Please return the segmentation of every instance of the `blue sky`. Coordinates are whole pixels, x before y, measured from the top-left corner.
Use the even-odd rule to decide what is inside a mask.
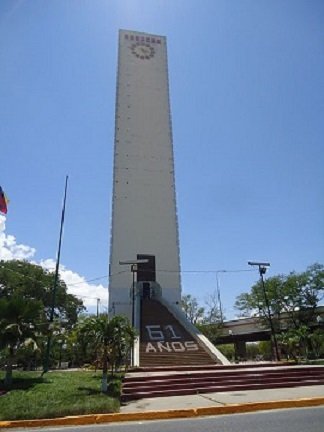
[[[320,0],[243,0],[239,1],[201,0],[148,1],[124,0],[1,0],[0,5],[0,128],[1,160],[0,183],[10,199],[8,216],[0,220],[0,256],[6,258],[23,257],[52,266],[56,253],[65,175],[70,175],[63,245],[61,260],[66,278],[74,292],[90,297],[105,296],[108,269],[112,180],[112,165],[118,29],[122,28],[164,35],[168,39],[169,72],[180,238],[183,292],[192,294],[202,301],[216,289],[216,270],[229,270],[218,275],[226,317],[232,317],[235,297],[248,289],[258,278],[257,272],[229,272],[248,269],[247,260],[266,260],[272,264],[267,276],[303,270],[314,262],[323,262],[324,242],[324,145],[324,3]],[[84,281],[101,277],[89,285]]]

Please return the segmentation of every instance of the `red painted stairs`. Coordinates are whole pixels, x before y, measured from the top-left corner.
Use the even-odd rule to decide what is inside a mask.
[[[194,394],[201,393],[253,390],[316,385],[324,385],[324,366],[294,366],[264,365],[256,367],[251,365],[246,366],[238,365],[231,366],[217,366],[201,368],[184,368],[178,367],[177,370],[169,368],[148,368],[146,371],[144,367],[137,372],[127,374],[123,382],[122,393],[122,401],[127,401],[145,398]]]
[[[198,344],[194,338],[172,314],[168,309],[157,300],[143,299],[141,303],[141,321],[140,344],[140,367],[149,367],[185,365],[214,365],[217,363],[204,348]]]

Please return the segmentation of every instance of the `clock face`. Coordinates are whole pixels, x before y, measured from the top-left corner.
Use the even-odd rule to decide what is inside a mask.
[[[151,58],[154,56],[155,52],[154,48],[149,44],[147,43],[135,43],[130,48],[132,53],[138,58],[142,59],[142,60]]]

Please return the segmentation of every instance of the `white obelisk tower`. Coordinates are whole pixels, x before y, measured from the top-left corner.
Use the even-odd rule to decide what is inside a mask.
[[[109,314],[124,314],[131,319],[132,313],[132,285],[136,276],[136,286],[141,282],[142,294],[151,285],[156,291],[160,290],[160,295],[171,304],[179,304],[181,299],[179,247],[174,172],[174,165],[168,81],[166,37],[131,31],[121,30],[119,34],[119,44],[116,109],[112,219],[110,261],[109,300]],[[131,272],[131,265],[121,265],[120,262],[130,262],[144,259],[148,263],[139,265],[136,274]]]

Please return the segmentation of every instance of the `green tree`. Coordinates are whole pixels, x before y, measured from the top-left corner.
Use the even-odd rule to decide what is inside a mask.
[[[224,318],[221,308],[219,297],[217,292],[215,290],[214,292],[208,295],[205,301],[206,307],[204,311],[204,323],[209,324],[220,324]]]
[[[94,317],[81,314],[78,319],[77,323],[73,328],[68,334],[67,341],[68,350],[70,354],[70,357],[74,366],[81,366],[85,364],[96,364],[97,356],[96,348],[95,343],[95,334],[93,329],[92,322]]]
[[[222,331],[222,324],[220,323],[213,323],[209,324],[205,322],[198,324],[196,324],[196,326],[200,331],[203,335],[205,335],[215,346],[217,343],[217,341]]]
[[[184,295],[182,298],[182,308],[188,320],[196,326],[211,342],[215,344],[219,335],[221,331],[222,322],[222,318],[219,306],[219,304],[216,291],[212,294],[208,295],[205,301],[206,308],[199,305],[198,300],[194,297],[190,295]]]
[[[187,319],[192,323],[195,324],[203,321],[205,310],[203,307],[199,306],[197,299],[189,294],[182,296],[181,303],[182,308],[185,314]]]
[[[114,316],[110,322],[112,334],[110,348],[108,358],[111,369],[112,374],[117,370],[123,365],[128,366],[131,350],[133,346],[136,336],[136,331],[131,326],[128,320],[123,316]]]
[[[38,344],[41,354],[37,356],[39,362],[44,354],[48,335],[51,334],[55,335],[56,327],[58,322],[61,332],[63,325],[66,330],[71,329],[77,321],[78,315],[84,308],[82,301],[67,292],[66,284],[59,278],[57,285],[54,313],[54,323],[49,324],[49,320],[53,299],[53,291],[54,273],[44,269],[40,266],[25,261],[13,260],[11,261],[0,261],[0,298],[4,299],[21,298],[28,304],[36,303],[41,305],[41,316],[37,323],[37,334]],[[30,349],[26,349],[19,352],[19,358],[22,363],[28,364],[30,352]],[[52,355],[50,360],[54,360]],[[24,359],[24,352],[26,356]]]
[[[235,307],[240,311],[243,316],[258,316],[265,326],[269,326],[269,315],[265,297],[267,298],[274,327],[276,333],[281,334],[279,338],[282,346],[287,354],[295,358],[308,355],[310,329],[316,322],[316,309],[320,302],[324,297],[324,266],[319,264],[314,264],[307,268],[305,272],[300,273],[292,272],[287,275],[280,275],[268,278],[264,281],[265,293],[260,281],[253,285],[250,292],[241,294],[236,300]]]
[[[88,337],[91,337],[93,341],[95,349],[101,361],[103,371],[102,375],[101,392],[107,392],[108,366],[110,365],[112,373],[113,375],[114,370],[122,364],[127,364],[129,353],[136,337],[136,333],[132,327],[131,327],[127,318],[123,316],[114,316],[110,321],[108,315],[104,314],[97,317],[93,317],[86,321],[84,330]]]
[[[15,360],[21,349],[29,347],[29,349],[35,350],[37,347],[36,341],[37,337],[37,325],[41,316],[42,310],[42,306],[41,302],[34,300],[24,299],[20,296],[15,295],[8,298],[0,298],[0,349],[3,353],[2,355],[6,364],[5,385],[10,387],[12,383],[12,368]]]
[[[221,345],[217,345],[217,347],[224,356],[228,359],[232,361],[236,360],[235,359],[235,351],[234,344],[219,344]]]
[[[54,273],[47,270],[38,265],[26,261],[14,260],[9,261],[0,261],[0,297],[8,297],[12,295],[20,296],[26,299],[41,301],[43,305],[45,316],[49,318],[52,305],[52,293],[54,278]],[[71,328],[76,323],[79,313],[84,309],[83,302],[73,295],[67,293],[67,288],[65,282],[59,278],[57,286],[55,304],[55,318],[65,322],[67,328]]]
[[[324,357],[324,333],[323,329],[318,329],[311,333],[309,337],[312,349],[312,351],[314,358],[317,358]]]
[[[239,310],[241,315],[246,317],[251,316],[259,316],[268,320],[268,313],[262,284],[259,280],[255,285],[253,285],[249,293],[243,293],[238,296],[235,303],[235,308]],[[281,291],[283,283],[283,276],[276,276],[266,279],[264,282],[266,294],[272,314],[272,315],[277,316],[281,314],[281,305],[279,295]]]
[[[260,355],[263,360],[271,360],[272,356],[272,350],[271,341],[269,340],[266,341],[260,341],[258,345],[259,345],[259,349]]]

